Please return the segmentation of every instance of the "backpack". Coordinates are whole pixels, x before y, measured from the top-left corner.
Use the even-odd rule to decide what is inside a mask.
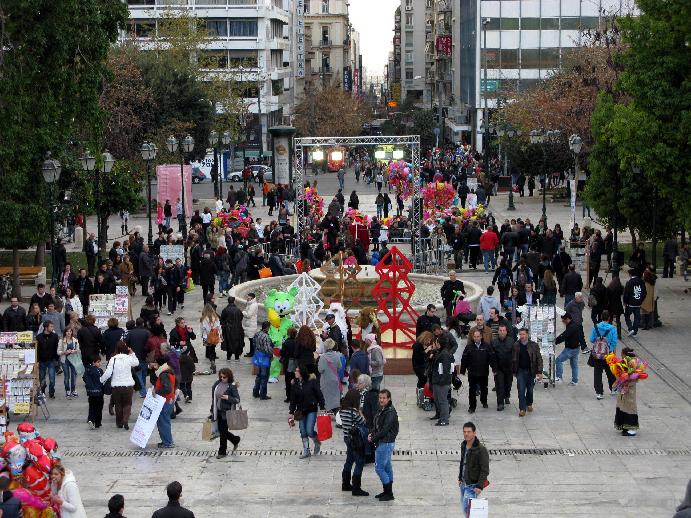
[[[596,338],[592,350],[592,354],[594,358],[600,360],[604,358],[609,352],[609,344],[607,338],[606,338],[609,332],[608,328],[604,335],[600,335],[597,325],[595,325]]]
[[[353,451],[362,454],[365,452],[365,448],[366,446],[362,431],[360,426],[354,425],[350,430],[347,440],[345,441],[346,445],[351,447]]]
[[[213,327],[208,333],[206,342],[210,345],[216,345],[220,343],[221,342],[221,338],[219,330],[217,327]]]
[[[500,271],[500,273],[497,283],[498,281],[498,286],[501,288],[506,288],[510,286],[511,284],[509,275],[506,269],[502,268]]]

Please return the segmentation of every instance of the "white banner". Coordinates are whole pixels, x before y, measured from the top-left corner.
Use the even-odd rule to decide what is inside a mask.
[[[570,202],[571,212],[570,225],[570,229],[574,229],[576,222],[576,208],[577,186],[577,180],[569,180],[570,184],[570,189],[571,197]]]
[[[138,418],[130,436],[130,441],[141,448],[146,448],[148,441],[156,426],[158,418],[165,403],[165,397],[153,394],[149,389],[143,402]]]
[[[170,258],[173,262],[179,257],[184,264],[185,259],[184,254],[184,245],[161,245],[159,254],[161,258],[165,261]]]

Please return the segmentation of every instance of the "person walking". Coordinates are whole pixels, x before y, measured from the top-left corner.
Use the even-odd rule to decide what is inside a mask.
[[[126,344],[133,350],[139,362],[137,374],[140,387],[139,392],[140,398],[144,398],[146,394],[146,383],[148,364],[146,360],[147,353],[146,344],[151,336],[151,332],[145,327],[145,320],[140,317],[135,320],[135,327],[127,332],[125,339]]]
[[[436,352],[432,361],[431,377],[430,382],[433,392],[436,409],[436,414],[440,417],[434,426],[448,426],[450,411],[448,395],[450,389],[453,372],[453,357],[445,342],[434,341]]]
[[[226,353],[226,358],[229,362],[234,354],[235,360],[239,362],[244,346],[243,313],[235,304],[235,297],[229,296],[227,306],[223,310],[220,317],[220,321],[223,331],[223,344],[222,348]]]
[[[467,514],[469,501],[471,499],[479,496],[488,483],[487,478],[489,475],[489,454],[487,449],[480,442],[476,434],[476,425],[472,422],[466,422],[463,426],[463,431],[464,441],[461,447],[460,463],[458,479],[461,495],[461,504],[463,515]]]
[[[194,518],[194,513],[180,505],[180,501],[182,494],[182,485],[177,481],[173,481],[166,486],[166,491],[169,501],[166,506],[155,511],[151,518]]]
[[[52,321],[45,321],[43,324],[43,331],[36,335],[37,349],[37,358],[39,365],[39,377],[41,390],[45,395],[46,385],[46,374],[48,374],[48,380],[49,398],[55,399],[55,385],[56,365],[59,360],[58,350],[60,338],[54,331],[54,325]]]
[[[344,440],[346,447],[346,459],[342,471],[342,491],[351,491],[352,496],[369,496],[368,492],[361,490],[361,477],[365,461],[365,420],[360,410],[361,395],[359,391],[355,388],[348,391],[342,401],[339,413],[341,421]],[[351,473],[354,464],[354,469]]]
[[[617,395],[617,399],[614,424],[617,430],[621,430],[623,436],[636,436],[639,428],[639,420],[637,410],[637,403],[636,390],[638,379],[626,381]],[[636,356],[633,349],[625,346],[622,350],[622,357],[635,358]]]
[[[241,438],[228,430],[227,411],[235,409],[240,403],[240,398],[238,390],[239,383],[234,380],[234,376],[232,370],[228,368],[220,368],[218,375],[218,380],[212,385],[212,404],[211,408],[212,420],[217,423],[220,440],[219,450],[215,458],[220,459],[227,456],[227,444],[229,440],[233,446],[232,453],[236,451]]]
[[[575,264],[569,264],[567,273],[563,277],[561,285],[560,293],[564,298],[564,304],[566,305],[574,299],[576,293],[581,291],[583,287],[583,283],[581,275],[575,271]]]
[[[242,312],[242,326],[245,338],[249,339],[249,344],[250,348],[248,353],[243,356],[247,357],[252,357],[254,353],[254,337],[257,332],[257,323],[258,303],[256,299],[256,295],[251,291],[247,296],[247,302],[245,308]]]
[[[466,346],[463,352],[460,372],[462,376],[468,373],[469,388],[468,393],[469,402],[468,413],[474,413],[476,409],[477,399],[477,391],[480,390],[480,400],[483,408],[488,408],[487,400],[488,392],[488,379],[490,366],[495,370],[495,360],[494,355],[488,343],[482,339],[482,333],[479,329],[471,330],[470,341]]]
[[[594,370],[594,387],[597,400],[603,399],[603,392],[602,373],[605,372],[607,379],[611,395],[615,395],[613,388],[616,379],[606,363],[605,356],[610,353],[614,353],[616,349],[618,338],[617,329],[611,324],[611,317],[608,311],[604,310],[602,313],[602,320],[595,324],[591,332],[590,341],[593,345],[588,362],[588,363]]]
[[[321,445],[317,438],[315,427],[318,407],[322,412],[325,408],[325,401],[317,380],[315,365],[310,363],[304,374],[300,366],[295,368],[295,377],[292,383],[289,410],[289,426],[293,427],[298,420],[299,430],[303,446],[303,452],[300,458],[304,459],[311,456],[309,444],[309,439],[312,438],[314,445],[314,455],[319,453]]]
[[[58,346],[58,354],[61,362],[64,366],[63,371],[66,399],[70,399],[78,397],[76,389],[77,368],[82,368],[81,355],[79,349],[79,344],[75,336],[72,328],[68,326],[65,330]]]
[[[267,387],[269,375],[269,368],[273,354],[273,343],[268,334],[270,322],[264,321],[261,326],[261,330],[254,336],[255,348],[255,352],[252,360],[257,369],[257,373],[253,390],[253,397],[262,400],[268,400],[272,398],[267,395]]]
[[[607,309],[612,320],[615,323],[617,331],[617,336],[621,336],[621,317],[624,313],[624,307],[622,302],[622,298],[624,290],[618,275],[613,275],[612,279],[606,289]]]
[[[216,368],[215,361],[217,357],[216,352],[216,346],[222,342],[222,328],[219,317],[212,305],[207,303],[203,308],[200,320],[202,342],[205,348],[205,356],[210,362],[210,367],[211,373],[216,373]]]
[[[496,368],[494,372],[494,377],[497,402],[497,411],[503,411],[506,405],[510,404],[510,396],[513,378],[512,365],[511,366],[514,340],[509,333],[509,325],[505,320],[498,325],[497,337],[492,340],[491,345],[496,361]]]
[[[91,429],[101,428],[102,422],[102,414],[104,402],[103,383],[99,380],[104,373],[101,367],[101,359],[97,358],[91,363],[85,365],[85,370],[82,378],[85,384],[85,389],[88,400],[88,412],[87,423]]]
[[[383,350],[380,345],[376,341],[376,336],[373,332],[365,336],[364,340],[367,351],[372,382],[372,387],[378,390],[381,386],[384,376],[384,367],[386,363],[386,359],[384,355]]]
[[[512,372],[516,376],[519,404],[519,416],[522,417],[526,415],[526,411],[533,412],[533,391],[536,379],[541,382],[543,365],[541,352],[537,343],[529,340],[529,330],[522,327],[519,331],[519,339],[514,343],[512,353]]]
[[[121,341],[116,345],[115,355],[110,358],[105,371],[99,380],[105,384],[109,379],[111,382],[112,392],[111,399],[113,402],[117,428],[123,428],[129,430],[128,423],[131,411],[133,394],[135,382],[132,375],[132,369],[139,366],[139,361],[130,347],[129,348],[125,342]]]
[[[391,399],[391,391],[382,388],[379,392],[379,405],[380,409],[374,418],[372,431],[368,436],[368,441],[375,446],[375,470],[383,485],[383,492],[375,496],[381,501],[390,501],[395,499],[392,491],[393,479],[392,455],[395,445],[395,441],[399,431],[399,423],[398,416]]]
[[[171,366],[164,357],[159,357],[153,362],[152,366],[155,370],[155,374],[156,380],[152,388],[152,392],[157,395],[166,398],[163,407],[157,421],[157,426],[161,442],[157,443],[157,447],[163,449],[170,449],[174,447],[172,432],[172,416],[175,409],[176,393],[176,377]]]
[[[630,268],[629,272],[630,278],[624,287],[623,300],[625,307],[624,317],[628,331],[628,336],[636,336],[639,328],[641,311],[641,306],[646,296],[647,292],[644,281],[640,278],[638,270]],[[629,318],[633,316],[632,320]]]
[[[556,376],[555,381],[560,382],[563,376],[563,363],[568,360],[570,363],[572,374],[570,385],[575,387],[578,383],[578,361],[579,347],[581,342],[579,326],[573,321],[572,317],[569,313],[565,313],[562,317],[562,321],[566,327],[564,331],[556,338],[555,344],[564,343],[565,347],[555,360],[556,364]]]
[[[663,247],[663,278],[673,278],[674,274],[676,257],[679,256],[679,247],[676,238],[671,238],[666,240]]]
[[[336,345],[332,338],[327,338],[323,344],[325,351],[319,358],[317,366],[319,375],[320,388],[324,398],[327,410],[335,414],[340,406],[343,372],[345,368],[345,358],[340,352],[335,350]]]

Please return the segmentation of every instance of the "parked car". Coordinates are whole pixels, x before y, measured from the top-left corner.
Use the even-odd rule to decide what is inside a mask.
[[[267,166],[258,164],[254,164],[250,166],[252,177],[255,182],[259,181],[259,176],[260,170],[263,174],[263,179],[273,182],[273,175],[272,170]],[[227,179],[234,182],[242,182],[242,171],[234,171],[228,175]]]
[[[201,169],[197,167],[193,167],[192,174],[192,183],[197,184],[202,182],[208,179],[208,178]]]

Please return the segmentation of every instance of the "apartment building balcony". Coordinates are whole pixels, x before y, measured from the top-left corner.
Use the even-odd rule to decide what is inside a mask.
[[[316,41],[316,44],[313,45],[316,47],[327,48],[332,46],[332,40],[328,38],[321,38]]]
[[[320,75],[331,75],[333,72],[333,68],[330,66],[327,66],[323,67],[319,67],[317,73]]]

